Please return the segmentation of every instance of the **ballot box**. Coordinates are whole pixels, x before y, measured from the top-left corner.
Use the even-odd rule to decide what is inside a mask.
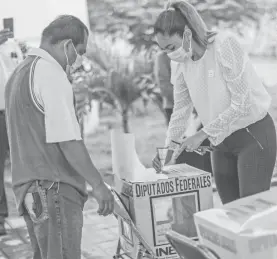
[[[256,259],[277,259],[277,188],[272,188],[271,190],[231,202],[221,207],[199,212],[194,215],[197,230],[200,242],[214,251],[222,258],[227,259],[243,259],[247,258]]]
[[[156,176],[157,180],[132,181],[115,177],[115,188],[119,194],[135,225],[141,235],[151,248],[157,258],[166,259],[174,259],[178,257],[175,251],[169,243],[166,237],[166,233],[171,229],[192,239],[197,239],[197,231],[195,225],[193,216],[196,212],[209,209],[213,207],[212,183],[212,178],[211,174],[183,164],[184,165],[174,165],[163,168],[165,172]],[[122,217],[118,217],[121,246],[125,252],[134,258],[139,241],[127,220]]]

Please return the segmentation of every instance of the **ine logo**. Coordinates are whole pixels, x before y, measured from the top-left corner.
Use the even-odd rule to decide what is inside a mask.
[[[162,247],[156,248],[156,256],[159,257],[167,256],[176,255],[176,251],[174,250],[172,246],[168,245],[170,246],[164,247]]]

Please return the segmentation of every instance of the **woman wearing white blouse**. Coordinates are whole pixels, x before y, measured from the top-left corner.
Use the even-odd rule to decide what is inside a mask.
[[[156,38],[161,49],[165,51],[172,60],[179,62],[174,88],[174,108],[167,133],[166,144],[167,148],[172,145],[172,140],[182,142],[181,147],[173,153],[175,158],[185,149],[192,152],[198,148],[207,137],[213,145],[212,160],[213,172],[220,197],[223,203],[227,203],[242,197],[269,190],[276,157],[276,135],[274,123],[268,112],[270,105],[271,99],[254,69],[248,57],[237,40],[233,35],[224,35],[208,30],[205,24],[193,6],[185,1],[172,3],[170,7],[159,15],[154,27]],[[187,127],[187,121],[194,106],[204,127],[194,135],[184,139],[183,135]],[[157,154],[153,161],[154,168],[159,171],[161,167]]]

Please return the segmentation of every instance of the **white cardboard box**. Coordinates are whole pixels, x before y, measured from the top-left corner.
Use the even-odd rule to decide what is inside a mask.
[[[220,208],[216,208],[205,211],[199,212],[194,215],[195,221],[200,242],[213,250],[218,254],[220,258],[229,259],[277,259],[277,188],[274,188],[269,191],[244,198],[225,205]]]
[[[124,180],[116,179],[116,189],[120,194],[125,205],[130,212],[132,218],[140,233],[151,247],[157,258],[166,259],[173,259],[178,258],[177,254],[168,242],[164,234],[172,228],[180,233],[185,234],[191,238],[195,238],[197,235],[196,228],[194,223],[193,214],[198,211],[213,208],[212,181],[211,174],[186,165],[175,165],[165,168],[169,173],[162,179],[157,181],[139,182],[133,182]],[[121,244],[125,251],[134,259],[138,241],[128,224],[121,218],[119,222]]]

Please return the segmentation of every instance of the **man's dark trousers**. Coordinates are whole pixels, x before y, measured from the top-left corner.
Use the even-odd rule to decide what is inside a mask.
[[[1,222],[1,217],[2,219],[8,216],[8,208],[4,184],[4,177],[5,163],[7,155],[9,149],[7,131],[6,126],[5,115],[4,111],[0,111],[0,224]]]

